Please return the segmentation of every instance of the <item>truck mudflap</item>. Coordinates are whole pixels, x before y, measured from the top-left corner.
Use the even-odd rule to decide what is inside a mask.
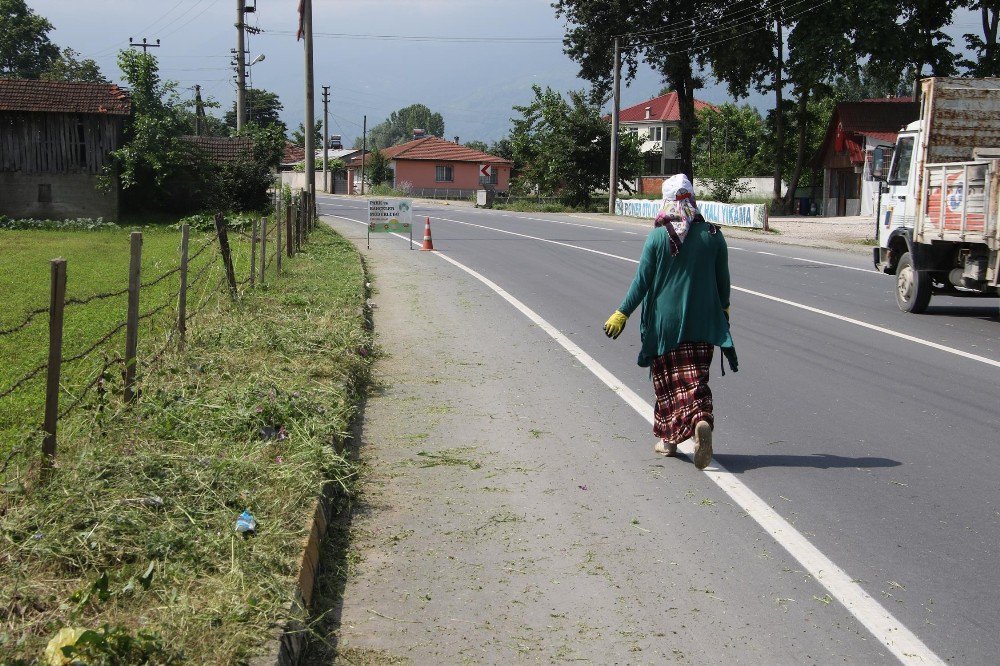
[[[930,244],[914,242],[909,246],[914,269],[920,271],[947,272],[954,266],[954,247],[950,244]]]

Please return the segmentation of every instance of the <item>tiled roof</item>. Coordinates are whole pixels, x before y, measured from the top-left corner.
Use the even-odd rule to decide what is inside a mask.
[[[680,121],[678,95],[675,91],[623,109],[619,113],[619,122],[643,122]],[[710,104],[694,99],[695,112],[705,108],[717,108]],[[646,117],[646,106],[650,109],[649,118]]]
[[[291,142],[286,142],[283,151],[283,155],[281,161],[282,164],[294,164],[305,160],[305,148],[298,146]]]
[[[127,91],[113,84],[13,79],[0,79],[0,111],[102,114],[127,116],[130,112],[131,102]]]
[[[218,137],[196,136],[185,136],[181,138],[200,149],[214,162],[219,163],[230,162],[252,154],[253,142],[250,137]]]
[[[428,136],[384,149],[382,153],[390,160],[404,159],[409,160],[426,160],[460,162],[472,162],[484,164],[511,164],[510,160],[489,154],[434,136]]]

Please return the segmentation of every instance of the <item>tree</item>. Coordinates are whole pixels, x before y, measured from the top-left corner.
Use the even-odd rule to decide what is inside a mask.
[[[126,125],[123,145],[111,153],[115,171],[129,203],[141,208],[165,207],[177,202],[178,189],[189,189],[205,181],[205,174],[196,172],[203,167],[191,147],[179,138],[189,130],[177,98],[174,84],[161,82],[156,57],[129,49],[119,52],[118,64],[131,91],[132,113]],[[106,173],[103,182],[105,188],[113,188],[115,179]]]
[[[469,141],[464,144],[465,147],[482,152],[486,153],[490,152],[488,146],[485,142],[477,140],[472,140],[474,141]]]
[[[504,158],[504,159],[513,160],[514,156],[513,145],[510,138],[504,138],[498,139],[486,152],[492,155]]]
[[[696,148],[695,169],[699,176],[705,176],[705,171],[721,159],[726,157],[744,177],[768,175],[770,163],[764,148],[768,139],[766,126],[759,112],[752,106],[726,103],[716,109],[708,107],[698,111],[698,132],[695,139]]]
[[[106,83],[110,82],[102,75],[98,64],[92,59],[79,59],[80,54],[71,48],[65,48],[41,75],[41,80],[58,81],[70,81],[100,83]]]
[[[379,185],[393,181],[393,175],[388,158],[383,154],[381,150],[377,149],[369,154],[366,160],[365,167],[365,177],[367,181],[373,185]]]
[[[26,5],[25,0],[0,0],[0,75],[13,78],[38,79],[60,55],[58,47],[51,43],[47,34],[54,28],[50,22],[37,14]]]
[[[253,148],[251,155],[243,155],[238,159],[220,164],[214,166],[211,191],[206,203],[216,210],[241,212],[265,210],[269,204],[268,188],[273,184],[272,169],[278,166],[285,140],[284,134],[277,125],[259,126],[255,123],[247,123],[238,135],[252,138]]]
[[[682,172],[693,177],[692,145],[697,123],[694,104],[694,89],[701,87],[701,80],[695,73],[694,62],[704,53],[704,41],[699,38],[701,26],[713,26],[712,21],[703,17],[710,15],[712,0],[692,0],[682,3],[671,0],[653,0],[645,2],[622,0],[557,0],[553,3],[557,16],[565,17],[568,23],[568,31],[564,39],[565,52],[580,65],[580,77],[591,82],[594,88],[591,97],[594,101],[607,99],[612,79],[614,35],[623,35],[621,50],[624,71],[623,78],[626,82],[634,78],[641,58],[662,75],[665,84],[678,94],[679,122],[679,141],[678,152]]]
[[[280,117],[283,106],[277,94],[260,88],[248,88],[245,97],[248,123],[252,122],[260,127],[277,126],[284,135],[287,131],[287,127]],[[234,102],[232,107],[225,115],[225,123],[234,134],[237,126],[236,117],[236,103]]]
[[[589,101],[583,91],[570,92],[568,101],[550,88],[543,90],[537,85],[533,87],[534,99],[529,105],[513,107],[521,118],[515,118],[511,138],[515,163],[523,165],[518,176],[518,185],[548,193],[561,193],[568,204],[576,206],[587,205],[593,190],[607,186],[608,162],[611,135],[609,123],[602,118],[599,106]],[[636,138],[626,132],[621,135],[619,154],[619,176],[624,182],[639,175],[642,162]]]
[[[965,59],[961,63],[969,76],[978,77],[991,77],[1000,76],[1000,45],[998,45],[998,25],[1000,25],[1000,0],[973,0],[970,4],[970,9],[979,11],[982,29],[982,37],[969,33],[963,35],[968,51],[975,54],[975,59]]]
[[[292,141],[297,147],[305,147],[305,136],[304,123],[300,123],[298,127],[292,134]],[[313,146],[322,151],[322,120],[316,120],[314,125],[313,140]]]
[[[385,148],[403,143],[412,139],[413,130],[419,128],[425,130],[427,134],[440,137],[444,136],[444,121],[441,114],[433,112],[423,104],[414,104],[391,113],[388,119],[369,129],[368,149]],[[360,136],[355,143],[355,148],[362,148],[362,140]]]

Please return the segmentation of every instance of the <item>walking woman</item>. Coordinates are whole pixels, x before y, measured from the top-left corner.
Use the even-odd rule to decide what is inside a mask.
[[[646,241],[634,280],[619,308],[604,325],[605,333],[614,340],[620,335],[628,318],[641,302],[639,367],[650,367],[656,398],[653,433],[659,440],[653,448],[657,453],[674,456],[679,443],[693,436],[695,443],[694,463],[699,470],[707,467],[712,459],[713,401],[708,382],[714,347],[720,346],[734,373],[739,369],[729,326],[730,280],[727,247],[720,229],[706,222],[698,211],[691,182],[682,173],[666,180],[663,185],[663,206]]]

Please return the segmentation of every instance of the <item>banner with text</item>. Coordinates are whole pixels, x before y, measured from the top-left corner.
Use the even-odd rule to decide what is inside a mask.
[[[707,201],[698,201],[698,207],[706,221],[717,225],[761,229],[765,229],[767,213],[767,206],[763,204],[730,204]],[[616,215],[654,219],[661,207],[661,200],[627,200],[617,199],[615,209]]]
[[[398,232],[410,234],[413,216],[411,200],[401,200],[369,199],[368,204],[368,221],[369,233],[379,233]]]

